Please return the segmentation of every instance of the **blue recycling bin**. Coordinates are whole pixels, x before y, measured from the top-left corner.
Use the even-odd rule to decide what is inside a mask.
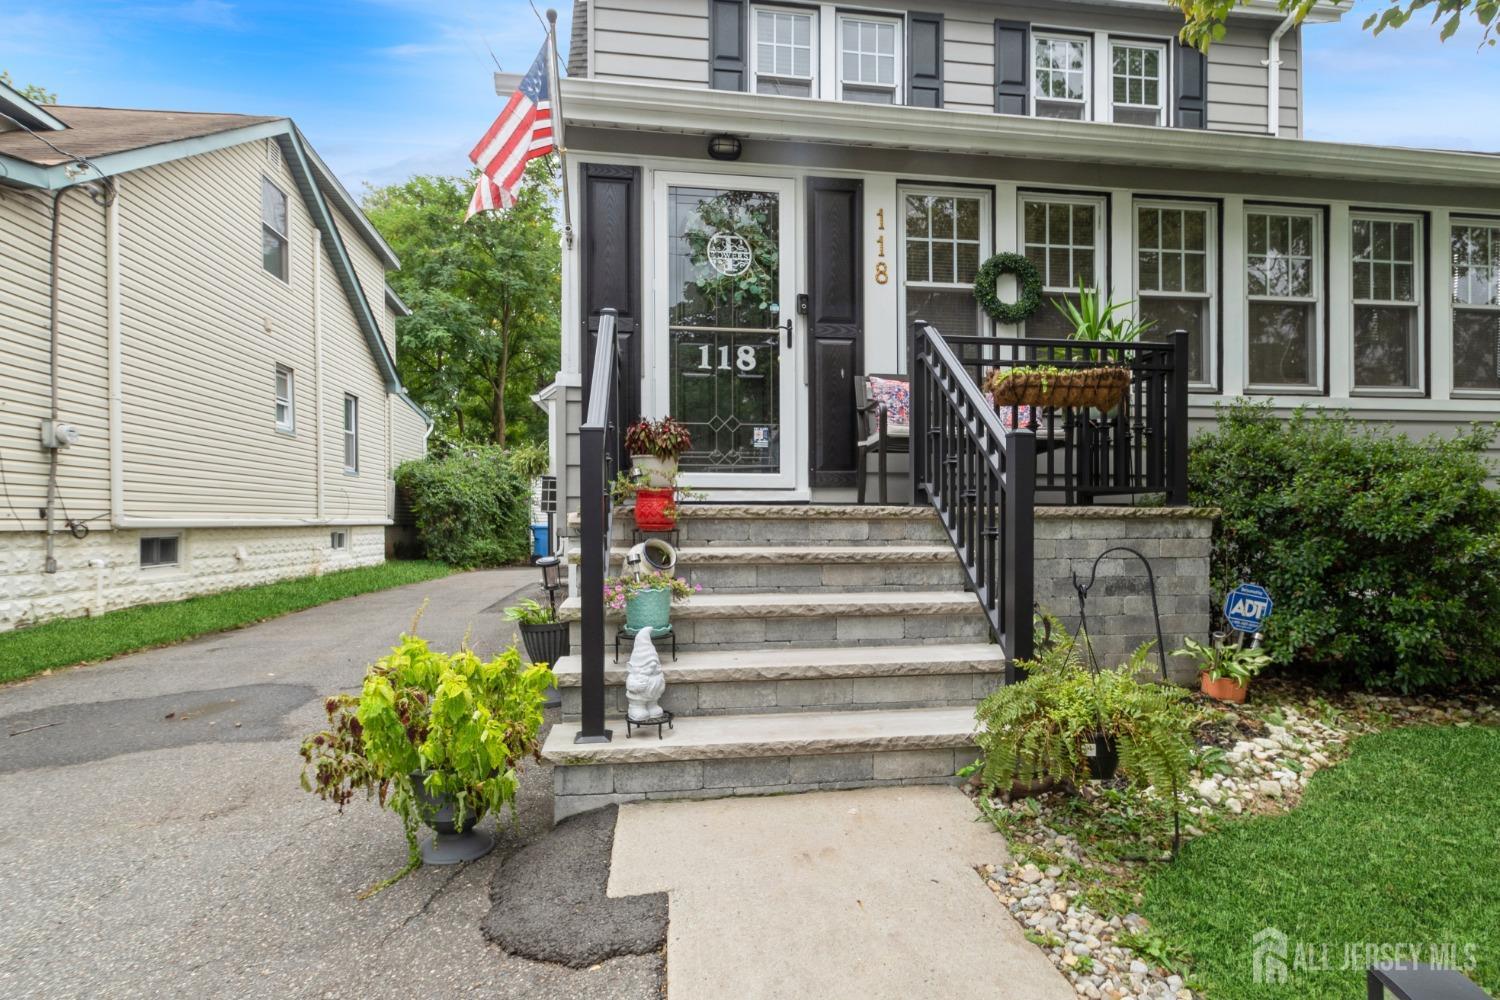
[[[532,553],[534,557],[542,557],[549,554],[549,528],[547,524],[532,524],[531,528],[533,543]]]

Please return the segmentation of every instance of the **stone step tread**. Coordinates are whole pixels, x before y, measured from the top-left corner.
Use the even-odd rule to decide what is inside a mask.
[[[708,565],[851,564],[957,563],[957,555],[951,545],[866,545],[860,546],[820,544],[814,541],[795,546],[687,546],[676,548],[678,566]],[[630,547],[616,547],[611,550],[612,561],[623,561]],[[580,556],[576,549],[569,553],[569,561],[576,563]]]
[[[929,506],[857,504],[739,504],[686,503],[678,505],[679,517],[684,519],[711,520],[732,520],[755,519],[778,520],[799,519],[834,520],[936,520],[936,512]],[[575,527],[579,524],[579,513],[575,511],[568,514],[568,525]]]
[[[764,618],[881,617],[885,616],[983,614],[975,595],[964,591],[890,591],[856,592],[814,591],[810,592],[715,593],[698,594],[673,604],[671,614],[675,620],[698,620]],[[581,600],[569,597],[558,609],[559,620],[571,621],[580,618]]]
[[[1005,663],[999,646],[989,643],[974,642],[930,645],[716,651],[684,651],[675,662],[665,655],[661,666],[668,683],[719,683],[846,678],[864,678],[1001,672]],[[553,668],[559,687],[581,687],[581,656],[572,655],[561,658]],[[605,666],[605,680],[608,685],[624,684],[627,665],[623,657],[617,665],[607,652]]]
[[[624,764],[657,762],[964,748],[974,746],[974,707],[956,707],[811,713],[679,717],[659,741],[653,729],[626,739],[624,719],[609,720],[614,736],[610,743],[577,744],[573,741],[581,726],[575,721],[554,723],[542,750],[543,759],[554,765]]]

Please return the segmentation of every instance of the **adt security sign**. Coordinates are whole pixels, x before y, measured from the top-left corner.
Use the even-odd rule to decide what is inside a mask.
[[[1255,584],[1248,583],[1240,585],[1228,594],[1224,607],[1225,617],[1231,626],[1241,632],[1252,633],[1258,631],[1265,618],[1269,616],[1273,607],[1272,599],[1265,587]]]

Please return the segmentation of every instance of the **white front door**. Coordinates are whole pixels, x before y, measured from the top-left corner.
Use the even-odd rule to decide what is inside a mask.
[[[651,324],[652,383],[655,415],[670,415],[688,425],[693,445],[680,459],[683,485],[717,492],[784,491],[797,486],[802,434],[796,433],[798,375],[795,300],[795,185],[788,179],[661,173],[656,178],[655,322]]]

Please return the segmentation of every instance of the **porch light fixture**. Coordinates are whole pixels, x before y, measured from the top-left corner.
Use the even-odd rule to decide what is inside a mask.
[[[734,161],[739,159],[742,151],[742,144],[738,137],[727,134],[719,134],[710,137],[708,145],[708,152],[711,158],[723,161]]]

